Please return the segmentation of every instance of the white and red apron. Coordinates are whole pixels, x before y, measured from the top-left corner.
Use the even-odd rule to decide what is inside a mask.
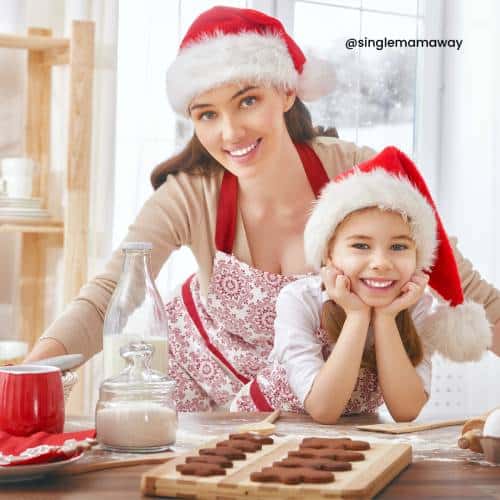
[[[166,304],[166,308],[169,330],[169,374],[177,383],[175,397],[178,410],[182,412],[201,411],[223,407],[228,408],[231,403],[239,409],[269,411],[274,407],[284,408],[285,402],[295,397],[279,369],[273,369],[267,359],[273,345],[274,335],[275,304],[279,293],[284,286],[301,276],[286,276],[258,270],[239,260],[232,254],[236,228],[238,184],[235,176],[226,170],[223,177],[218,205],[215,240],[217,250],[214,258],[212,276],[209,283],[206,300],[201,295],[197,274],[190,277],[182,286],[181,293]],[[295,144],[312,189],[316,198],[329,178],[320,160],[311,147],[305,144]],[[367,377],[362,369],[357,386],[365,386],[369,379],[370,400],[374,392],[378,392],[378,385],[374,371]],[[368,389],[352,393],[357,398],[366,399]],[[291,405],[287,405],[293,411],[301,411],[301,405]],[[363,407],[360,411],[367,411],[360,400],[354,407]],[[325,338],[325,356],[329,343]]]

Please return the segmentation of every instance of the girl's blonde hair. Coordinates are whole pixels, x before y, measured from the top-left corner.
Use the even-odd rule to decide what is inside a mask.
[[[405,350],[413,366],[419,365],[423,358],[423,350],[421,341],[419,337],[412,319],[409,310],[405,309],[396,316],[396,324]],[[330,339],[333,343],[337,341],[345,321],[346,315],[343,309],[331,300],[324,302],[321,313],[321,327],[327,332]],[[373,346],[363,352],[361,367],[376,369],[376,359],[375,346]],[[355,213],[378,207],[366,207],[348,214],[337,227],[337,229],[351,216]],[[328,247],[329,253],[335,239],[335,235],[333,235],[329,242]],[[405,222],[409,224],[409,220],[406,214],[400,213]],[[385,209],[380,209],[386,211],[392,211]]]

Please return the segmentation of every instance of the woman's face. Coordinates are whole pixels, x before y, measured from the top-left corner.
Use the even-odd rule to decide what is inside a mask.
[[[227,169],[240,178],[251,177],[270,164],[279,164],[282,142],[288,135],[283,114],[290,109],[295,99],[295,94],[282,91],[272,87],[243,84],[228,84],[198,95],[191,103],[189,109],[197,137],[208,153]]]
[[[384,211],[377,208],[370,208],[351,213],[337,228],[334,238],[330,246],[327,258],[327,264],[339,268],[350,279],[352,291],[356,293],[366,304],[372,307],[381,307],[389,304],[398,296],[403,285],[409,281],[416,269],[416,245],[412,238],[409,225],[398,212]]]

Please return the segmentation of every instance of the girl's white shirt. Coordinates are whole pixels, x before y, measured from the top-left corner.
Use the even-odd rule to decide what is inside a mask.
[[[320,327],[320,319],[323,303],[330,299],[326,292],[321,290],[322,279],[318,274],[299,279],[284,287],[279,294],[276,305],[275,334],[274,346],[269,356],[269,361],[281,363],[285,368],[291,389],[303,404],[312,386],[314,379],[325,362],[322,353],[323,345],[315,333]],[[410,310],[413,321],[418,332],[423,320],[432,310],[436,300],[427,289],[420,301]],[[422,380],[425,392],[429,395],[431,383],[431,354],[424,345],[424,358],[415,368]],[[369,326],[365,350],[374,344],[373,330]]]

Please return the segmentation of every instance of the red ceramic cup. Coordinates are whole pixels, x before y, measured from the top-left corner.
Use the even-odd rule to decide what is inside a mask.
[[[50,366],[30,365],[0,366],[0,430],[16,436],[26,436],[41,431],[52,433],[59,433],[63,431],[64,423],[64,396],[60,369]]]

